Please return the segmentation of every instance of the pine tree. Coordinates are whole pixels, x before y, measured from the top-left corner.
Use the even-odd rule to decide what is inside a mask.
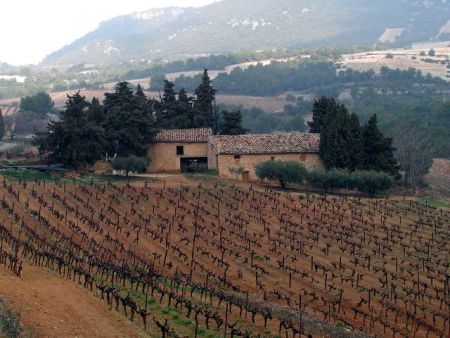
[[[212,86],[212,82],[208,74],[207,68],[203,73],[202,80],[200,84],[195,91],[196,97],[194,101],[195,119],[195,127],[199,128],[204,127],[213,127],[214,123],[215,116],[214,111],[214,103],[216,91]]]
[[[220,133],[222,135],[238,135],[245,134],[247,130],[242,127],[242,115],[240,111],[233,111],[231,112],[227,111],[223,111],[222,114],[222,119],[223,119],[221,128]]]
[[[377,126],[377,117],[375,113],[363,127],[364,152],[363,168],[367,170],[383,171],[390,174],[399,179],[399,166],[394,156],[394,152],[395,150],[392,145],[392,138],[386,138]]]
[[[325,116],[329,113],[335,111],[338,107],[338,106],[334,99],[323,96],[314,102],[312,112],[313,112],[312,121],[308,122],[308,126],[310,127],[310,133],[321,133],[321,128],[324,122]]]
[[[79,92],[72,96],[69,96],[65,106],[65,111],[61,112],[61,120],[57,122],[53,121],[49,123],[48,131],[43,133],[36,133],[34,140],[34,144],[38,146],[41,154],[47,154],[50,159],[56,161],[61,162],[67,165],[76,166],[85,169],[87,164],[91,164],[102,157],[104,151],[105,139],[104,129],[96,125],[88,119],[88,108],[89,104]]]

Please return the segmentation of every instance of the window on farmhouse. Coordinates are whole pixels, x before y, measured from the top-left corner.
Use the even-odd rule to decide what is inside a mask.
[[[300,161],[306,161],[306,154],[301,154],[300,157]]]
[[[275,157],[273,155],[271,158],[271,161],[275,161]]]
[[[184,155],[184,146],[177,146],[176,150],[176,154],[179,155]]]

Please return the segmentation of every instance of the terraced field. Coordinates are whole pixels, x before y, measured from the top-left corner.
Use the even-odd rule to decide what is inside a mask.
[[[62,303],[79,296],[81,304],[89,304],[85,297],[93,295],[101,306],[86,306],[86,315],[78,308],[80,323],[94,329],[97,323],[87,320],[97,313],[101,317],[106,316],[105,308],[111,308],[110,316],[127,317],[134,325],[127,334],[160,337],[292,337],[296,336],[311,337],[446,337],[450,329],[449,254],[450,212],[408,200],[390,199],[368,199],[272,191],[250,185],[236,185],[213,179],[197,182],[172,179],[149,183],[120,184],[70,181],[43,181],[21,182],[0,177],[0,265],[16,283],[9,283],[11,288],[44,272],[49,273],[60,291],[62,282],[69,284],[66,295],[48,290],[48,297],[54,297]],[[6,283],[0,283],[0,294],[8,292]],[[36,306],[25,296],[27,308]],[[45,291],[37,290],[38,297],[45,298]],[[65,315],[53,310],[52,318]],[[20,288],[16,288],[16,298],[20,299]],[[97,336],[107,336],[107,332],[97,332]]]

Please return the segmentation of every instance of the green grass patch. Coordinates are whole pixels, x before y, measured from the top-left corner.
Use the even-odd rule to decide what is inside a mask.
[[[63,177],[59,174],[52,174],[48,172],[42,172],[34,170],[24,169],[3,169],[0,173],[7,178],[11,180],[22,181],[55,181],[55,179],[60,179]]]
[[[35,170],[22,168],[14,169],[10,168],[4,169],[0,168],[0,173],[10,180],[31,182],[29,181],[64,182],[67,184],[88,184],[90,183],[105,184],[109,182],[114,183],[121,183],[146,182],[151,183],[157,180],[153,178],[135,177],[129,177],[113,175],[94,175],[87,173],[80,173],[78,177],[73,178],[65,177],[64,173],[52,172],[43,172]]]
[[[420,197],[415,201],[421,204],[430,206],[438,208],[450,208],[450,200],[448,199],[441,199],[433,197]]]
[[[31,336],[21,327],[19,318],[15,314],[8,310],[0,298],[0,337],[10,338],[27,337]]]

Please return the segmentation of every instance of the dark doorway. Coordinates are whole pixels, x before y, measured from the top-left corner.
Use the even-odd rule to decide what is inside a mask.
[[[207,170],[208,168],[208,164],[207,157],[198,157],[196,158],[182,158],[180,159],[181,171],[183,173],[189,173],[202,172]]]

